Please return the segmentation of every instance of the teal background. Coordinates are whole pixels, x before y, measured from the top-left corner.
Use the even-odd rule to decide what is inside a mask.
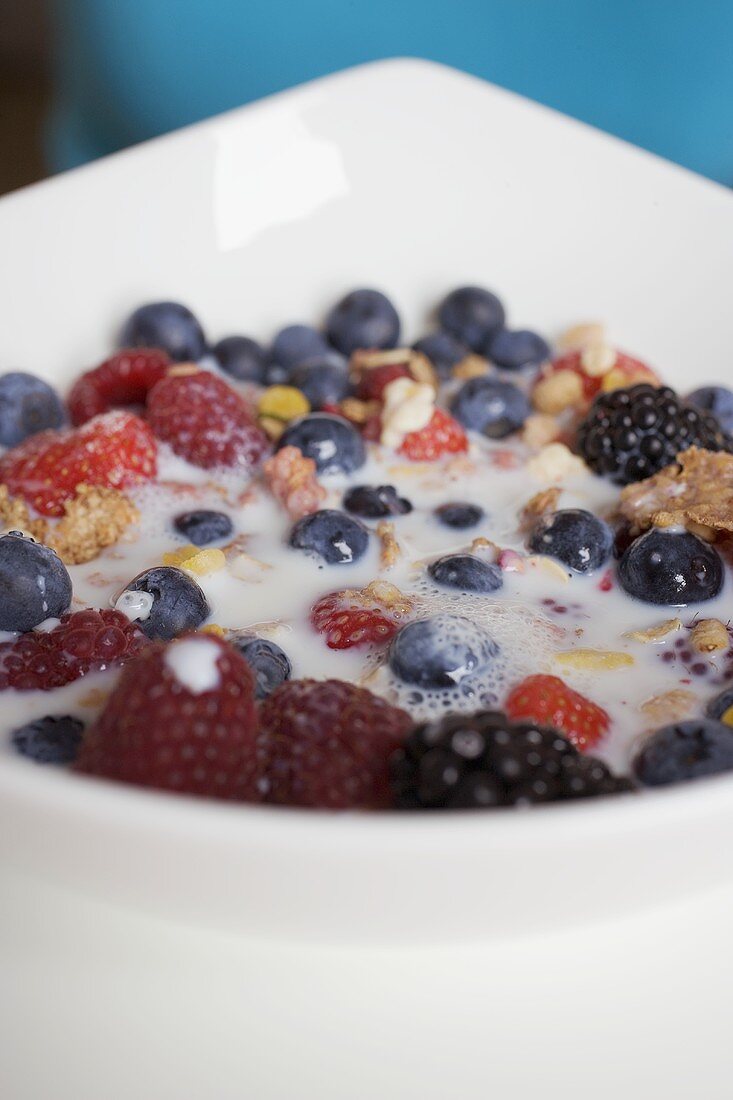
[[[48,134],[49,153],[55,168],[65,168],[259,97],[357,63],[390,56],[420,56],[453,65],[556,108],[725,183],[733,185],[733,0],[464,0],[208,0],[55,0],[56,96]]]

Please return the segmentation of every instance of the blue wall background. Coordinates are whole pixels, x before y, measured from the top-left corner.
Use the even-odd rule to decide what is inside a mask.
[[[582,119],[727,184],[733,184],[733,0],[452,0],[181,0],[56,0],[57,94],[49,129],[50,156],[56,168],[65,168],[311,78],[368,60],[398,55],[422,56],[454,65]]]

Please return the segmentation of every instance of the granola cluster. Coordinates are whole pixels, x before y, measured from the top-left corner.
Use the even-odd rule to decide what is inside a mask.
[[[715,537],[715,532],[733,532],[733,455],[723,452],[711,452],[694,446],[677,455],[676,462],[648,479],[627,486],[621,491],[619,511],[638,531],[653,526],[665,527],[683,525],[696,533]]]
[[[263,475],[272,494],[285,509],[291,518],[298,519],[319,510],[327,496],[326,490],[319,482],[316,475],[316,464],[312,459],[305,457],[297,447],[287,445],[277,452],[263,464]]]

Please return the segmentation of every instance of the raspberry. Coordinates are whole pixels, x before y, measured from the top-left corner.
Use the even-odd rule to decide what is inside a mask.
[[[148,416],[150,425],[155,435],[169,444],[176,453],[193,464],[207,469],[218,466],[250,469],[258,464],[268,450],[267,438],[255,421],[241,397],[225,382],[208,371],[194,370],[189,373],[169,375],[154,386],[148,398]]]
[[[694,445],[712,451],[733,450],[733,440],[723,432],[715,418],[684,402],[668,387],[655,388],[647,384],[641,384],[598,395],[578,428],[577,449],[593,471],[609,477],[617,484],[627,484],[645,479],[673,462],[678,453]]]
[[[150,390],[166,373],[171,364],[168,354],[159,349],[144,349],[124,349],[94,368],[81,375],[72,388],[67,401],[73,425],[80,425],[95,416],[120,406],[144,406]]]
[[[560,371],[569,370],[578,375],[582,382],[584,399],[589,402],[603,389],[605,375],[591,375],[584,368],[582,363],[583,349],[574,349],[555,359],[539,376],[538,381]],[[629,384],[633,382],[647,382],[653,385],[659,381],[657,375],[643,362],[617,350],[616,359],[608,374],[613,373],[614,378],[627,379]]]
[[[339,650],[371,644],[384,644],[392,638],[400,624],[400,613],[397,609],[390,610],[379,600],[377,595],[367,589],[362,592],[350,590],[333,592],[324,596],[315,603],[311,610],[311,623],[318,632],[323,635],[329,648]]]
[[[557,732],[527,723],[512,723],[501,712],[485,711],[470,715],[452,715],[416,726],[392,760],[391,773],[397,807],[404,809],[490,809],[502,806],[524,806],[536,803],[591,797],[631,790],[633,785],[626,779],[614,776],[601,761],[589,756],[582,756],[572,744]]]
[[[584,751],[594,745],[608,732],[610,720],[606,711],[581,694],[570,688],[558,677],[538,673],[528,677],[511,691],[505,703],[506,714],[509,718],[530,720],[555,729],[565,735],[578,750]]]
[[[436,408],[430,421],[425,428],[406,434],[398,452],[415,461],[431,461],[445,454],[453,454],[465,452],[468,448],[468,439],[463,429],[457,421],[443,410]]]
[[[121,665],[139,652],[147,643],[145,635],[119,611],[89,609],[64,615],[52,631],[34,631],[23,634],[13,641],[0,643],[0,690],[11,688],[21,691],[38,690],[46,691],[61,687],[91,672]]]
[[[64,431],[45,431],[31,437],[0,458],[0,480],[6,484],[11,494],[20,495],[39,512],[48,516],[63,516],[65,502],[72,498],[81,483],[108,488],[124,488],[154,477],[157,469],[157,448],[150,430],[144,421],[131,413],[118,410],[97,416],[77,429]]]
[[[386,386],[396,379],[403,377],[412,377],[406,363],[388,363],[373,367],[365,370],[359,382],[357,397],[364,401],[381,400]]]
[[[248,665],[234,648],[213,635],[187,634],[165,646],[154,642],[124,670],[102,713],[85,738],[74,768],[86,774],[146,787],[231,800],[258,800],[255,771],[256,718],[253,675]]]
[[[287,682],[273,692],[261,705],[259,746],[260,787],[267,802],[283,805],[337,810],[387,808],[390,804],[389,759],[406,735],[412,724],[408,714],[362,688],[343,681],[296,680]]]

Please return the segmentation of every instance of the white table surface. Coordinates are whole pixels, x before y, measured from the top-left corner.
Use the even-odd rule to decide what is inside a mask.
[[[2,872],[0,924],[0,1094],[4,1100],[404,1100],[512,1100],[525,1097],[604,1098],[705,1096],[706,1100],[731,1096],[731,1005],[733,1001],[733,893],[720,893],[604,926],[482,945],[413,949],[337,949],[251,940],[167,924]]]

